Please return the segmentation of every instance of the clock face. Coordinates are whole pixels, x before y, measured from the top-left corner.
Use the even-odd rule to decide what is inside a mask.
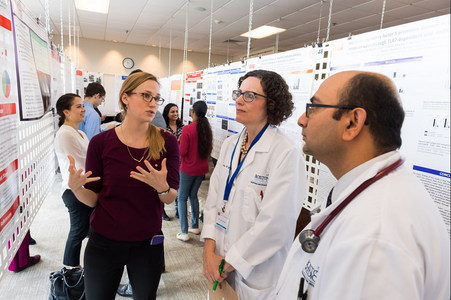
[[[134,65],[134,61],[130,58],[126,57],[128,58],[126,58],[123,60],[123,64],[124,68],[129,69],[131,69]]]

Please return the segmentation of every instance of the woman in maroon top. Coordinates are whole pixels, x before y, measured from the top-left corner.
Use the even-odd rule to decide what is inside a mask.
[[[82,170],[76,170],[71,156],[69,186],[80,201],[94,208],[90,222],[91,228],[90,237],[85,252],[85,289],[87,299],[115,299],[116,291],[121,279],[124,265],[126,265],[133,291],[133,297],[138,300],[155,299],[163,264],[163,236],[161,231],[163,203],[172,203],[176,196],[179,183],[179,150],[176,138],[170,133],[151,124],[159,105],[164,101],[160,96],[158,80],[152,74],[140,72],[127,77],[122,86],[119,101],[123,110],[124,118],[122,125],[111,130],[100,133],[91,139],[86,158],[86,173],[82,174]]]
[[[199,211],[199,204],[197,194],[205,174],[209,172],[209,163],[208,159],[212,150],[212,133],[210,125],[206,117],[207,109],[206,103],[202,101],[197,101],[193,106],[190,113],[194,123],[184,126],[180,141],[180,152],[182,160],[180,168],[180,184],[178,200],[178,208],[181,226],[181,232],[177,234],[177,238],[183,241],[188,241],[189,237],[188,232],[196,234],[201,233],[198,227]],[[188,227],[187,212],[187,202],[188,196],[190,201],[192,217],[190,227]]]

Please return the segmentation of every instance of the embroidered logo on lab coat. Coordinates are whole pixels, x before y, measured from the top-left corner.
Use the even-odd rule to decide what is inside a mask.
[[[251,182],[253,184],[259,185],[262,186],[267,186],[268,182],[269,174],[264,175],[260,175],[256,174],[255,173],[254,178]]]
[[[314,267],[309,260],[307,264],[302,272],[303,278],[304,276],[305,281],[313,287],[314,287],[316,282],[317,274],[319,271],[319,267],[315,269]]]

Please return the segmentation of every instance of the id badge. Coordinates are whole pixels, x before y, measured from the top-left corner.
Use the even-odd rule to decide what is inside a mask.
[[[216,217],[216,221],[215,225],[217,229],[223,232],[226,232],[228,227],[229,219],[227,215],[223,212],[222,211],[218,211],[218,213]]]

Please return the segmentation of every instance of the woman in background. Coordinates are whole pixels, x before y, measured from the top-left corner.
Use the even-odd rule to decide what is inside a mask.
[[[86,162],[86,173],[82,175],[82,170],[77,170],[71,157],[69,185],[79,200],[90,206],[95,207],[91,220],[90,236],[85,252],[85,290],[87,299],[104,300],[113,300],[120,282],[125,265],[133,288],[133,299],[138,300],[155,299],[164,262],[163,249],[162,214],[164,203],[169,204],[176,198],[179,181],[179,149],[177,141],[172,134],[151,124],[158,108],[164,101],[160,96],[159,84],[156,77],[146,72],[138,72],[127,77],[120,90],[119,103],[124,114],[122,124],[114,129],[102,132],[92,138],[89,145]]]
[[[78,124],[84,120],[85,110],[82,99],[78,95],[69,93],[61,96],[56,103],[56,109],[59,116],[59,129],[56,134],[54,142],[55,149],[62,176],[62,180],[61,193],[63,201],[69,212],[70,220],[70,229],[64,252],[63,264],[72,267],[80,267],[80,256],[82,241],[87,236],[89,228],[89,220],[93,209],[78,200],[68,185],[69,177],[69,161],[66,156],[71,155],[75,161],[75,166],[77,169],[84,168],[89,140],[84,132],[78,129]]]
[[[183,122],[179,117],[179,113],[178,106],[173,103],[168,103],[165,107],[163,111],[163,117],[166,123],[166,129],[170,132],[176,137],[178,142],[180,143],[180,137],[182,132],[183,126],[184,128]],[[176,197],[175,202],[175,217],[179,219],[178,206],[178,200]],[[171,220],[163,210],[163,212],[163,220]]]
[[[199,203],[197,194],[204,177],[209,171],[209,159],[212,149],[212,131],[208,119],[206,118],[207,108],[206,102],[201,101],[195,102],[190,112],[193,122],[183,128],[180,143],[180,153],[182,160],[180,168],[180,183],[178,207],[180,216],[181,232],[176,236],[180,240],[185,241],[189,240],[188,232],[196,234],[200,234],[199,225]],[[191,226],[188,228],[187,211],[187,200],[189,196],[191,207]]]

